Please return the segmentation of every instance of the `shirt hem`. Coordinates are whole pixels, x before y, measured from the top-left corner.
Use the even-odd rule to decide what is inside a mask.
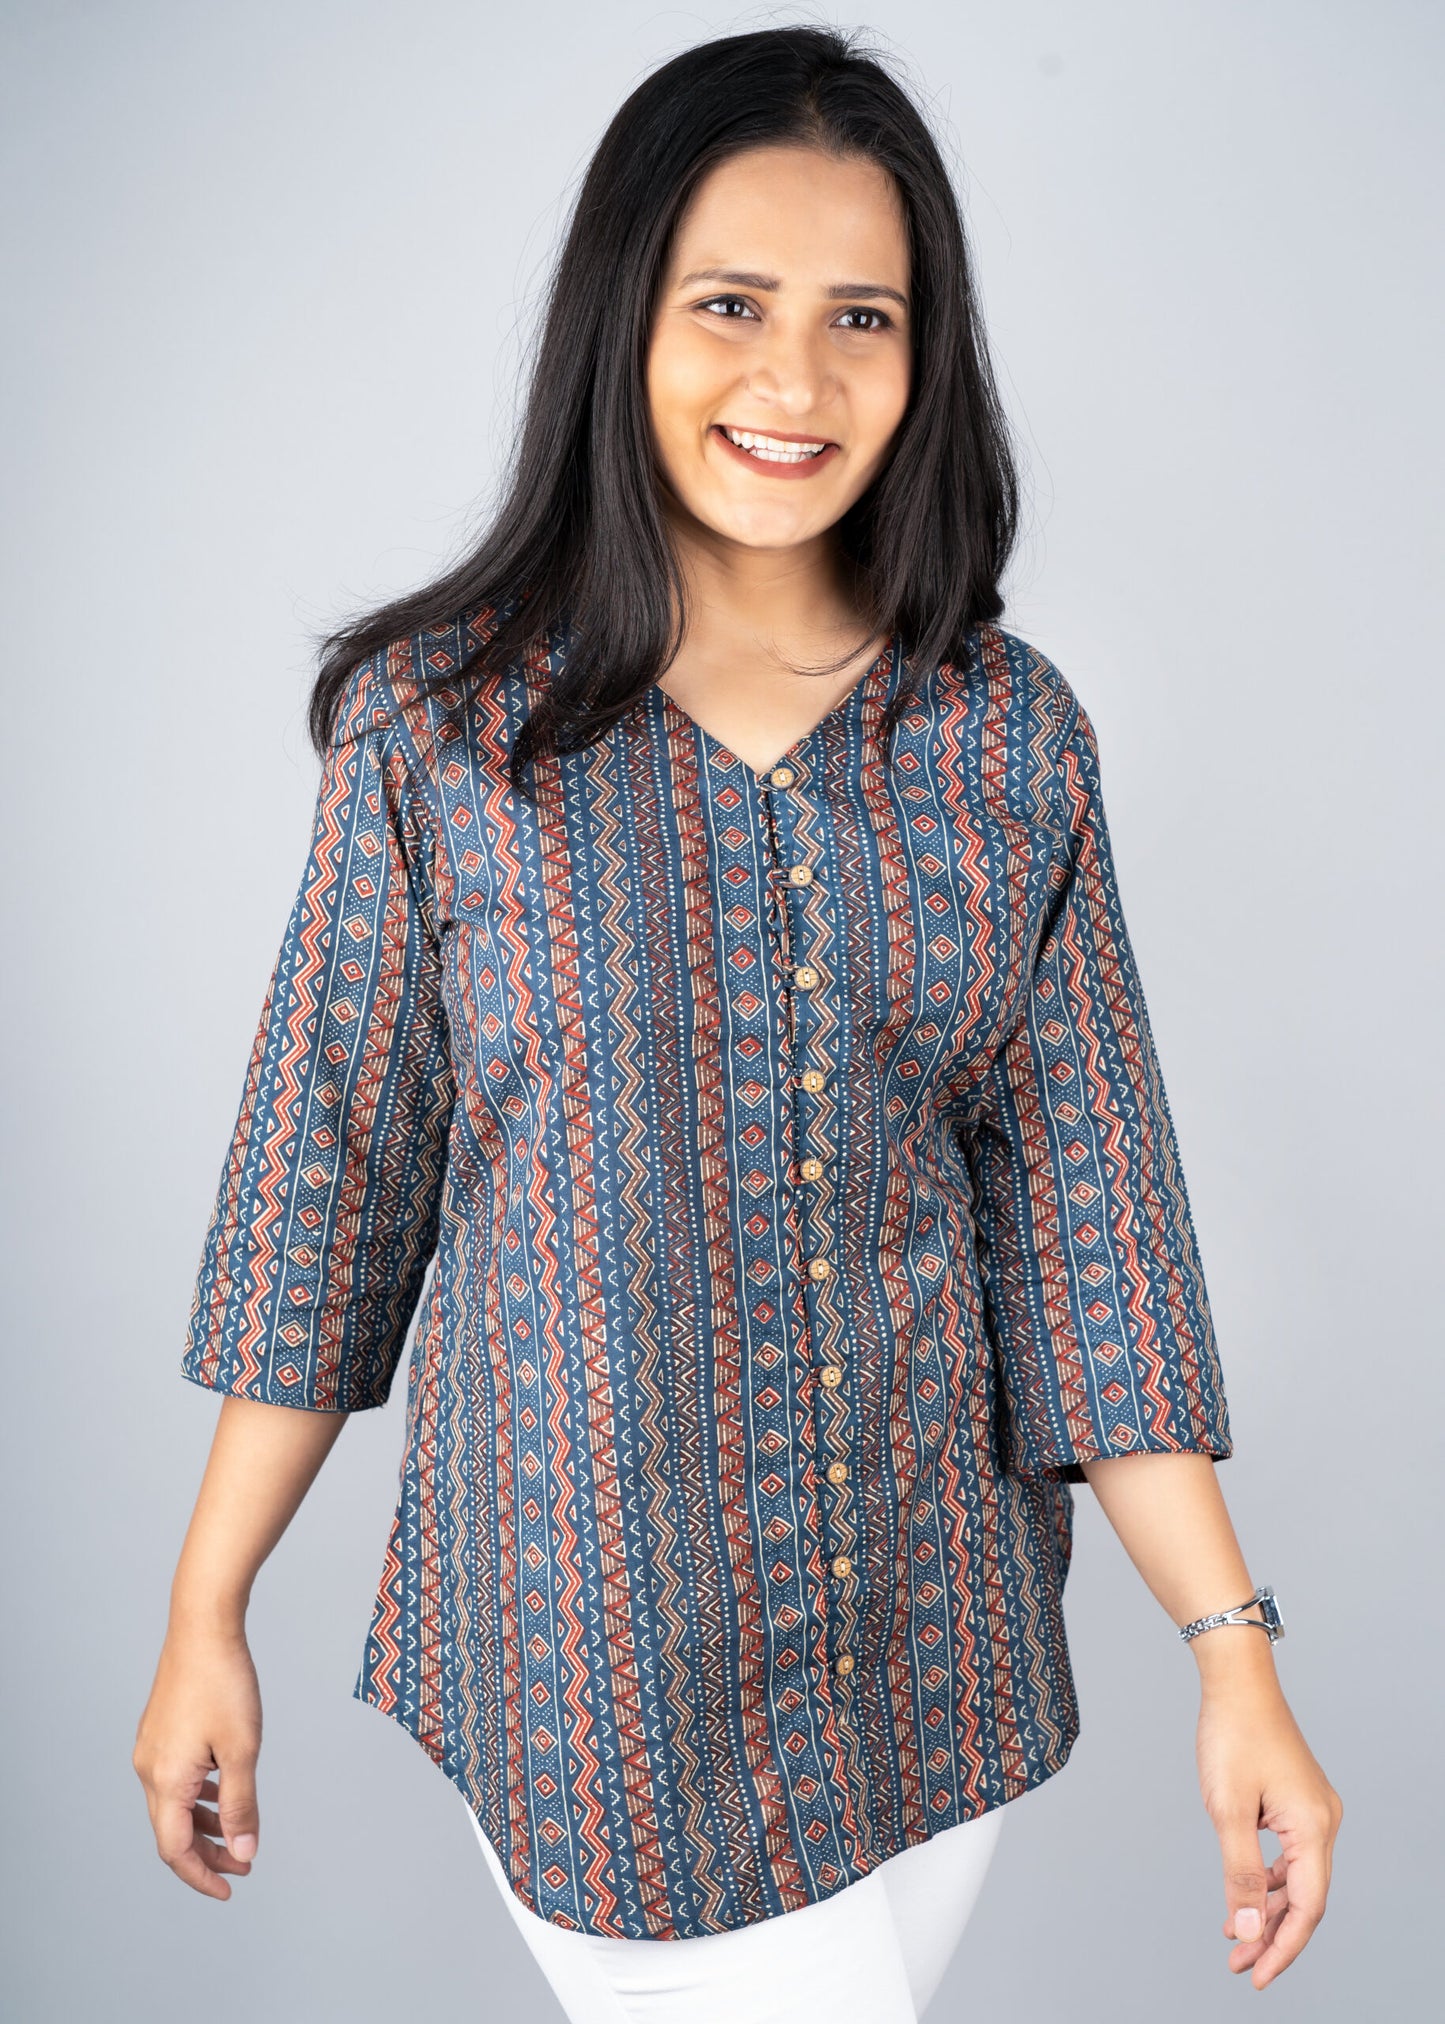
[[[368,1691],[360,1678],[352,1687],[352,1697],[390,1720],[417,1744],[460,1796],[496,1856],[502,1874],[516,1900],[545,1924],[593,1937],[665,1942],[674,1939],[707,1937],[788,1916],[788,1911],[766,1910],[756,1918],[743,1918],[730,1925],[666,1934],[622,1930],[540,1912],[532,1896],[512,1872],[507,1856],[475,1809],[471,1789],[439,1743],[435,1748],[427,1735],[414,1726],[401,1705],[387,1702]],[[925,1833],[871,1857],[860,1859],[854,1875],[831,1887],[819,1888],[807,1903],[820,1904],[845,1891],[910,1848],[920,1846],[949,1829],[997,1811],[1048,1781],[1066,1766],[1081,1731],[1077,1710],[1061,1726],[1054,1747],[1028,1767],[1013,1789],[967,1813],[952,1814],[945,1820],[927,1819]]]

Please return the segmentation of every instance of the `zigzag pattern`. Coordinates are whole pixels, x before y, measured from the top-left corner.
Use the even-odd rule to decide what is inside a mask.
[[[647,862],[661,849],[657,782],[648,742],[635,736],[624,745],[615,794],[598,791],[598,857],[615,1046],[617,1133],[625,1270],[636,1306],[638,1431],[659,1664],[665,1675],[660,1708],[673,1757],[675,1802],[682,1817],[667,1851],[675,1896],[695,1902],[699,1921],[710,1929],[726,1923],[732,1898],[725,1849],[746,1831],[735,1764],[710,1731],[693,1652],[708,1652],[705,1668],[721,1667],[724,1629],[718,1563],[706,1525],[708,1507],[698,1394],[697,1330],[673,1314],[673,1289],[691,1285],[686,1200],[680,1188],[661,1206],[659,1248],[654,1173],[657,1163],[680,1182],[687,1173],[685,1115],[654,1111],[659,1058],[675,1065],[684,1037],[668,1015],[677,1007],[672,939],[667,932],[651,937],[628,871],[636,848]],[[760,1901],[755,1871],[741,1880],[742,1898]],[[717,1705],[724,1693],[720,1670],[711,1679]]]
[[[1232,1452],[1219,1359],[1176,1140],[1113,866],[1092,724],[1062,674],[1026,640],[985,623],[958,658],[916,678],[896,636],[848,697],[760,776],[654,687],[589,747],[539,761],[530,802],[506,778],[511,741],[570,650],[564,626],[503,679],[468,682],[456,670],[500,615],[482,607],[357,665],[323,769],[305,869],[266,991],[202,1247],[182,1371],[208,1388],[320,1411],[382,1406],[421,1303],[407,1377],[400,1484],[354,1694],[409,1732],[466,1799],[522,1900],[552,1922],[595,1934],[661,1938],[727,1931],[833,1895],[903,1848],[1029,1791],[1066,1763],[1080,1726],[1061,1607],[1082,1463],[1117,1452]],[[906,679],[911,692],[886,753],[879,725]]]

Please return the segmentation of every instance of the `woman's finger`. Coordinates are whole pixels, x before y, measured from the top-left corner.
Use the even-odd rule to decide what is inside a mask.
[[[1281,1853],[1265,1870],[1266,1895],[1265,1926],[1284,1909],[1286,1898],[1281,1894],[1285,1891],[1288,1867],[1287,1858]],[[1227,1912],[1220,1928],[1227,1937],[1234,1938],[1233,1914]],[[1264,1937],[1262,1933],[1250,1944],[1261,1945]]]
[[[257,1755],[254,1749],[245,1746],[233,1752],[218,1752],[220,1793],[219,1798],[219,1819],[227,1848],[239,1863],[248,1865],[256,1853],[259,1831],[259,1816],[256,1792]]]
[[[1281,1886],[1271,1889],[1268,1896],[1264,1927],[1259,1937],[1251,1941],[1235,1940],[1228,1962],[1231,1973],[1238,1974],[1253,1966],[1272,1941],[1280,1923],[1288,1908],[1287,1891]],[[1222,1930],[1226,1938],[1233,1938],[1232,1919],[1226,1918],[1222,1925]]]
[[[197,1840],[196,1845],[213,1870],[236,1874],[248,1874],[250,1862],[234,1856],[226,1845],[219,1815],[212,1809],[198,1805],[193,1810],[196,1825],[202,1838]]]
[[[1253,1967],[1252,1979],[1257,1989],[1265,1986],[1292,1963],[1308,1941],[1324,1913],[1327,1895],[1328,1865],[1324,1844],[1315,1844],[1303,1849],[1289,1861],[1286,1912]]]
[[[201,1894],[223,1899],[231,1896],[231,1886],[215,1872],[215,1864],[207,1860],[201,1849],[212,1845],[198,1837],[191,1796],[192,1784],[178,1781],[174,1784],[157,1783],[153,1791],[151,1810],[152,1825],[158,1854],[180,1880]]]
[[[1251,1941],[1261,1938],[1265,1926],[1268,1879],[1259,1838],[1259,1814],[1257,1804],[1251,1813],[1238,1812],[1216,1823],[1222,1855],[1226,1900],[1226,1930],[1238,1940]]]

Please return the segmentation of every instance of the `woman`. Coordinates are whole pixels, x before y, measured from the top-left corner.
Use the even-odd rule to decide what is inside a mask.
[[[350,1413],[385,1403],[429,1264],[436,1260],[408,1374],[402,1489],[355,1694],[412,1733],[456,1786],[515,1919],[572,2019],[780,2019],[816,2009],[893,2024],[922,2012],[970,1911],[1008,1802],[1063,1767],[1079,1729],[1061,1609],[1076,1483],[1088,1483],[1200,1668],[1200,1784],[1222,1848],[1230,1968],[1264,1986],[1297,1955],[1323,1911],[1341,1803],[1294,1724],[1273,1668],[1279,1613],[1245,1568],[1213,1466],[1233,1451],[1217,1350],[1172,1124],[1114,880],[1092,722],[1061,671],[998,621],[1017,491],[948,174],[910,96],[848,36],[808,25],[714,40],[661,67],[623,105],[592,161],[559,263],[509,495],[481,548],[438,582],[330,638],[311,706],[323,770],[310,853],[265,1006],[199,1269],[183,1373],[225,1396],[135,1754],[162,1856],[197,1891],[224,1898],[256,1854],[259,1702],[243,1628],[248,1591]]]

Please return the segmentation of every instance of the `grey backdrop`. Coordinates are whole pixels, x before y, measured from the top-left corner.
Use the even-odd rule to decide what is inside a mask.
[[[558,2014],[497,1899],[453,1788],[400,1729],[349,1698],[396,1488],[400,1405],[355,1419],[257,1586],[251,1622],[266,1702],[260,1859],[226,1905],[192,1895],[158,1862],[129,1756],[165,1619],[168,1585],[218,1405],[178,1375],[190,1286],[265,980],[300,868],[317,772],[301,722],[312,627],[422,580],[478,524],[501,457],[527,320],[577,176],[616,103],[655,62],[708,35],[827,11],[534,4],[8,0],[4,179],[7,702],[7,1239],[13,1294],[7,1377],[5,2016],[31,2024],[535,2018]],[[1238,1448],[1222,1477],[1252,1573],[1278,1584],[1290,1626],[1277,1658],[1296,1716],[1347,1805],[1326,1923],[1267,1999],[1277,2021],[1427,2015],[1439,1893],[1440,961],[1440,155],[1441,11],[1427,4],[919,2],[863,16],[909,64],[955,149],[1001,378],[1029,467],[1029,519],[1005,621],[1055,657],[1096,718],[1120,870],[1201,1232]],[[1194,1665],[1082,1488],[1068,1607],[1083,1733],[1066,1771],[1018,1802],[935,2016],[1205,2021],[1252,2000],[1226,1970],[1218,1846],[1196,1791]]]

